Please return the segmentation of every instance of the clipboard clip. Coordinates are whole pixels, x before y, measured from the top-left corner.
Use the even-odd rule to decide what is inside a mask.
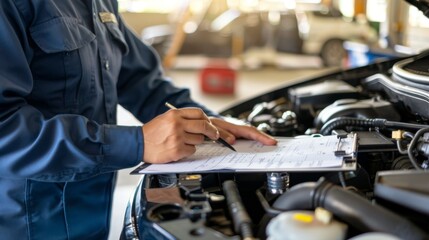
[[[342,130],[339,130],[334,133],[335,135],[336,133],[338,141],[337,144],[335,152],[334,150],[334,155],[338,157],[343,157],[344,162],[353,161],[356,159],[357,143],[357,133],[352,133],[352,137],[353,139],[351,153],[347,153],[345,150],[341,149],[343,139],[347,138],[349,135],[348,133]]]
[[[342,156],[346,155],[346,151],[341,149],[342,141],[345,138],[347,138],[348,134],[346,131],[342,130],[335,130],[334,129],[333,134],[337,136],[338,141],[336,146],[336,150],[334,152],[335,156]]]

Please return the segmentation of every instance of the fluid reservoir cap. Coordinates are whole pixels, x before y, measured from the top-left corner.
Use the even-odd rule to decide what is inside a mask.
[[[267,235],[269,240],[300,240],[307,239],[330,240],[340,240],[345,239],[347,227],[348,226],[336,220],[333,220],[328,223],[324,223],[316,218],[314,211],[288,211],[280,214],[270,221],[266,229]]]
[[[313,215],[309,214],[299,213],[297,213],[293,215],[293,220],[298,222],[307,223],[311,223],[314,219]]]

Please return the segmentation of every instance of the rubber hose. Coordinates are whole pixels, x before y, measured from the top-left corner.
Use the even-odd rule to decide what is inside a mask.
[[[231,180],[228,180],[223,183],[223,191],[225,195],[227,202],[228,208],[230,212],[233,222],[234,226],[234,230],[238,233],[240,233],[243,239],[253,238],[253,234],[251,228],[252,222],[243,204],[238,190],[235,182]]]
[[[372,127],[374,127],[385,128],[386,119],[363,119],[347,117],[338,117],[328,121],[328,122],[323,125],[320,131],[320,134],[325,135],[330,135],[333,129],[339,129],[348,126]]]
[[[318,185],[314,182],[306,182],[297,185],[291,188],[285,193],[283,194],[274,202],[273,207],[280,210],[285,211],[293,210],[297,209],[304,210],[309,210],[314,209],[313,205],[312,200],[309,196],[312,192]]]
[[[316,183],[306,183],[297,185],[293,187],[287,192],[278,198],[272,206],[278,210],[285,211],[295,210],[314,209],[321,206],[331,212],[340,219],[362,231],[366,232],[375,231],[389,233],[397,236],[402,239],[418,240],[429,239],[426,233],[420,229],[411,222],[404,218],[380,206],[371,204],[368,200],[356,194],[347,191],[333,184],[324,181],[320,181]]]
[[[411,162],[416,169],[421,170],[428,170],[422,168],[421,164],[418,163],[416,158],[414,155],[413,150],[416,149],[418,143],[420,139],[425,133],[429,132],[429,128],[423,128],[416,132],[413,138],[408,147],[408,155]]]

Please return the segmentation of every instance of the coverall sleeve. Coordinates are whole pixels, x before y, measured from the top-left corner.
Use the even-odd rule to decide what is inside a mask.
[[[142,133],[140,127],[128,127],[109,125],[101,125],[80,115],[62,114],[48,119],[37,109],[28,103],[27,98],[31,93],[34,84],[30,66],[32,56],[31,43],[27,35],[26,20],[22,18],[23,14],[17,9],[12,0],[1,0],[0,5],[0,31],[1,37],[0,54],[0,175],[4,178],[25,178],[42,181],[75,181],[85,179],[99,174],[137,165],[142,159]]]
[[[175,87],[168,77],[164,77],[159,58],[152,48],[146,45],[123,23],[122,19],[119,19],[120,28],[123,33],[129,47],[129,53],[124,57],[118,83],[118,87],[119,103],[136,116],[141,121],[145,123],[149,121],[154,117],[166,111],[165,102],[169,102],[179,108],[184,107],[198,107],[203,109],[209,116],[218,116],[218,114],[208,109],[204,106],[192,100],[188,89]]]

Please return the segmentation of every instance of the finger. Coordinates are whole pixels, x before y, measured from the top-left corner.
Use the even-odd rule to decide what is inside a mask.
[[[220,133],[220,138],[224,139],[224,140],[230,144],[234,144],[236,140],[236,137],[231,133],[221,128],[218,128],[218,129]]]
[[[190,133],[198,134],[202,134],[213,140],[217,140],[219,137],[219,132],[217,128],[212,124],[209,122],[205,120],[189,120],[183,123],[185,132]]]
[[[178,112],[182,118],[187,119],[198,119],[205,120],[209,122],[211,121],[201,108],[180,108],[182,109],[177,109],[174,111],[178,111]]]
[[[197,145],[203,143],[205,139],[205,136],[201,134],[185,133],[185,144],[190,145]]]
[[[271,136],[256,129],[256,128],[248,126],[240,126],[233,130],[237,131],[235,132],[236,136],[238,136],[258,141],[265,145],[273,145],[277,144],[277,140],[275,139]]]
[[[275,139],[271,136],[262,132],[251,126],[241,126],[229,123],[220,119],[212,119],[212,123],[220,129],[229,132],[235,136],[236,138],[239,137],[258,141],[264,144],[265,145],[273,145],[277,144],[277,140]]]

